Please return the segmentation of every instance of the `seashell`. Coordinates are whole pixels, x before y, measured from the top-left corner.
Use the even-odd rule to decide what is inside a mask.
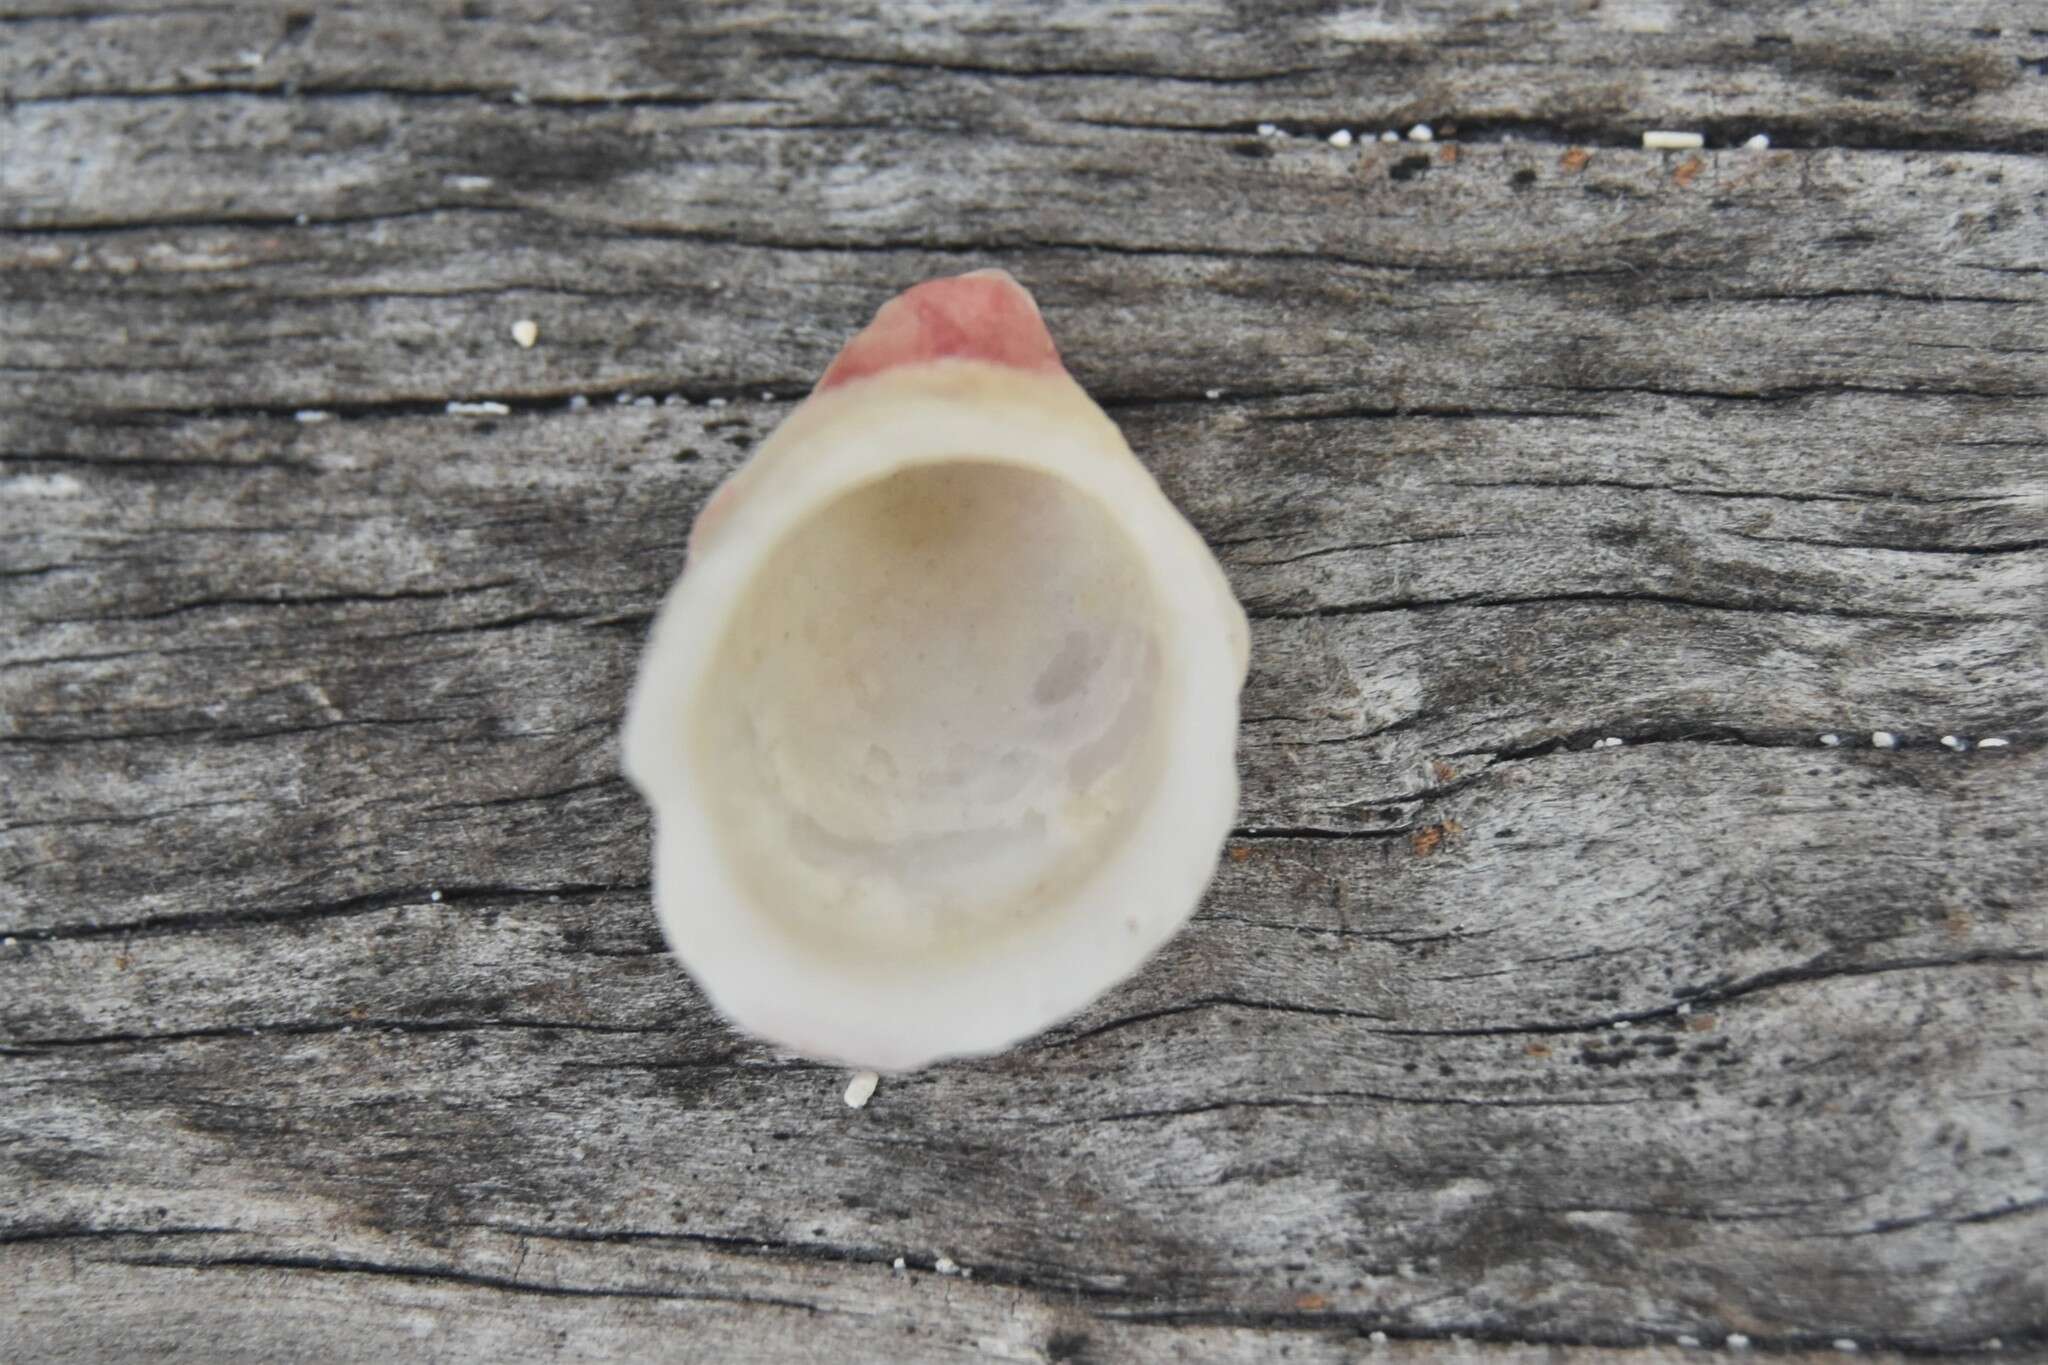
[[[986,271],[923,283],[890,301],[830,366],[814,391],[707,503],[692,530],[687,569],[660,609],[632,696],[622,742],[625,771],[654,809],[654,902],[668,943],[720,1011],[741,1028],[799,1054],[885,1072],[1000,1050],[1079,1010],[1133,970],[1187,920],[1213,873],[1236,808],[1235,736],[1248,655],[1247,622],[1212,554],[1063,366],[1032,299],[1006,272]]]

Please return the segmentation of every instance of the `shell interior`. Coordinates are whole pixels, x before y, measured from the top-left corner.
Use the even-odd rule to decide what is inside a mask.
[[[1143,559],[1107,509],[1058,477],[1022,466],[968,457],[908,466],[846,492],[802,520],[759,564],[735,605],[683,732],[734,880],[760,911],[808,941],[847,954],[982,952],[1052,914],[1117,846],[1158,786],[1166,752],[1162,611]]]

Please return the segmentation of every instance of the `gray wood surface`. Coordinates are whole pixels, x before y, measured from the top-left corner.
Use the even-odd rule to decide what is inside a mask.
[[[1682,1359],[1739,1333],[1759,1352],[2040,1356],[2048,1343],[2048,25],[2039,5],[1765,4],[990,6],[104,3],[4,0],[0,49],[0,1358],[1014,1360]],[[677,572],[693,511],[882,299],[911,281],[997,263],[1034,288],[1072,365],[1216,547],[1255,620],[1242,823],[1198,918],[1151,966],[1078,1019],[1004,1057],[888,1080],[863,1112],[840,1104],[845,1073],[781,1057],[724,1029],[661,946],[648,904],[647,815],[617,775],[616,730],[648,616]],[[1646,127],[1704,130],[1703,154],[1642,152]],[[1437,143],[1378,143],[1425,120]]]

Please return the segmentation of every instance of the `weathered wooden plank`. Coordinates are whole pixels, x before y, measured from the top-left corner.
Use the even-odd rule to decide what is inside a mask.
[[[1171,134],[1095,129],[1024,143],[965,133],[880,132],[837,141],[828,160],[804,133],[689,129],[661,110],[578,115],[593,161],[638,154],[650,169],[573,183],[484,165],[474,113],[439,106],[401,121],[398,106],[371,101],[341,110],[357,134],[320,122],[326,157],[299,148],[291,105],[232,108],[225,134],[190,126],[225,111],[176,109],[144,140],[112,109],[14,110],[14,140],[26,147],[90,144],[103,174],[83,188],[60,156],[15,158],[1,185],[30,221],[53,228],[164,219],[121,232],[37,232],[0,239],[17,298],[7,315],[8,390],[50,405],[302,407],[660,387],[700,396],[802,386],[882,287],[989,258],[1012,261],[1062,315],[1080,376],[1114,397],[1195,396],[1255,369],[1263,392],[1369,396],[1369,406],[1587,410],[1632,390],[1786,399],[1819,390],[1902,389],[1955,396],[2036,397],[2044,282],[2040,163],[2012,157],[1717,152],[1686,185],[1663,154],[1609,150],[1574,172],[1528,144],[1452,149],[1294,147],[1263,161]],[[137,154],[147,145],[225,135],[233,149],[198,182]],[[351,147],[396,125],[398,175],[365,168]],[[261,197],[273,202],[253,225],[185,225]],[[507,344],[510,320],[530,312],[548,344],[522,353]],[[1148,207],[1136,224],[1102,212],[1103,176],[1114,174],[1119,201]],[[82,305],[118,311],[120,326],[81,328],[63,320]],[[903,183],[944,165],[966,171],[911,199]],[[81,189],[112,212],[81,216],[67,206]],[[1105,360],[1135,333],[1149,340],[1114,370]],[[1776,339],[1770,348],[1737,344],[1761,328]],[[485,189],[447,187],[488,168]]]
[[[1474,1331],[1569,1339],[1745,1329],[1762,1337],[1870,1335],[1952,1347],[2019,1327],[2040,1204],[2006,1192],[2038,1186],[2039,1165],[2014,1145],[2014,1102],[2040,1082],[2038,1052],[2021,1038],[2039,995],[2038,963],[1914,968],[1755,994],[1713,1015],[1713,1028],[1476,1037],[1419,1051],[1352,1019],[1265,1009],[1209,1010],[1040,1046],[1011,1060],[893,1082],[870,1114],[837,1108],[829,1074],[732,1058],[713,1067],[688,1028],[647,1036],[468,1025],[83,1045],[15,1064],[15,1085],[35,1097],[33,1133],[76,1177],[99,1176],[85,1208],[45,1207],[58,1225],[88,1216],[123,1226],[211,1227],[228,1196],[240,1237],[191,1255],[160,1241],[149,1256],[375,1264],[398,1262],[504,1277],[523,1240],[646,1244],[654,1262],[593,1251],[535,1283],[689,1287],[735,1297],[758,1285],[755,1255],[865,1265],[862,1294],[900,1300],[912,1285],[867,1287],[894,1256],[950,1255],[988,1282],[1123,1314],[1296,1316],[1311,1293],[1348,1321],[1422,1334]],[[1981,1040],[1878,1096],[1866,1079],[1943,1036]],[[733,1253],[699,1277],[658,1259],[661,1246],[706,1238]],[[1931,1259],[1943,1268],[1921,1296],[1898,1296],[1892,1286]],[[210,1152],[221,1158],[196,1190],[184,1170]]]
[[[1542,1365],[1558,1355],[1556,1346],[1492,1342],[1480,1337],[1362,1342],[1358,1331],[1298,1315],[1256,1325],[1155,1323],[1089,1312],[1082,1297],[1054,1303],[1026,1291],[909,1272],[911,1290],[894,1303],[867,1291],[901,1286],[883,1269],[808,1274],[762,1255],[743,1262],[753,1294],[733,1301],[671,1289],[591,1291],[502,1277],[450,1278],[425,1265],[289,1265],[216,1242],[186,1246],[221,1258],[202,1271],[182,1266],[152,1238],[140,1237],[115,1253],[146,1265],[110,1273],[52,1246],[21,1257],[21,1329],[60,1332],[71,1325],[67,1310],[81,1297],[107,1298],[109,1334],[164,1353],[204,1340],[214,1360],[262,1362],[282,1353],[340,1361],[404,1359],[460,1361],[512,1351],[568,1360],[662,1359],[707,1362],[806,1357],[821,1336],[876,1359],[965,1360],[1010,1357],[1080,1365],[1088,1361],[1183,1358],[1219,1362],[1345,1362],[1358,1360]],[[1673,1365],[1699,1356],[1679,1347],[1575,1348],[1570,1354],[1603,1365]],[[569,1271],[574,1249],[527,1238],[517,1253],[493,1258],[523,1273]],[[1840,1360],[1832,1345],[1781,1352],[1780,1360]],[[774,1292],[834,1298],[816,1310],[769,1298]],[[697,1269],[664,1256],[662,1280],[674,1284]],[[1862,1359],[1902,1362],[1911,1356],[1865,1348]],[[137,1295],[137,1280],[162,1285],[166,1298]]]
[[[1765,126],[1786,145],[2041,149],[2041,15],[2023,0],[1939,12],[1896,0],[1841,11],[1746,4],[1675,6],[1651,0],[1493,8],[1424,3],[1333,10],[1319,5],[1057,3],[1014,9],[947,5],[914,24],[889,5],[763,3],[622,9],[511,3],[294,10],[249,0],[237,4],[136,8],[79,3],[11,6],[17,42],[0,55],[0,83],[17,98],[57,102],[87,94],[160,97],[232,91],[291,96],[365,91],[522,101],[522,107],[622,102],[723,108],[750,121],[826,128],[931,121],[990,124],[1042,115],[1085,121],[1247,131],[1271,119],[1312,131],[1406,129],[1418,121],[1447,122],[1469,135],[1511,134],[1634,145],[1643,127],[1696,126],[1734,143]]]
[[[1290,10],[958,7],[915,27],[854,6],[323,8],[32,5],[0,20],[0,720],[0,1166],[20,1196],[0,1224],[8,1357],[92,1358],[201,1343],[210,1356],[1172,1359],[1542,1358],[1567,1345],[1641,1362],[1740,1332],[1777,1351],[2042,1349],[2043,1064],[2048,868],[2033,813],[2048,794],[2048,379],[2042,34],[2023,4],[1953,18],[1882,5],[1854,20],[1744,8]],[[1255,618],[1241,828],[1202,912],[1154,964],[1085,1014],[1007,1057],[894,1079],[858,1114],[837,1103],[842,1076],[734,1038],[661,950],[646,900],[646,817],[617,777],[612,739],[646,619],[680,566],[687,519],[882,296],[916,278],[999,260],[1035,288],[1075,367],[1214,544]],[[1458,123],[1456,144],[1336,147],[1252,130],[1398,126]],[[1650,155],[1632,145],[1654,123],[1819,150]]]

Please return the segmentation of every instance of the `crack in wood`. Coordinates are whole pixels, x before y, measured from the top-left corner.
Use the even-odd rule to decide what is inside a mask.
[[[470,902],[512,902],[651,892],[651,882],[571,883],[538,887],[438,884],[434,886],[373,892],[337,900],[281,907],[246,907],[217,911],[195,911],[112,922],[0,928],[0,933],[27,943],[157,936],[276,925],[302,925],[316,921],[374,913],[400,907],[424,908],[430,904],[459,905]],[[438,891],[439,903],[430,899]]]
[[[1888,612],[1815,604],[1722,601],[1673,593],[1619,590],[1571,592],[1518,596],[1493,596],[1477,593],[1448,597],[1329,604],[1297,609],[1280,609],[1254,601],[1246,603],[1251,620],[1309,620],[1413,612],[1516,609],[1531,607],[1587,605],[1640,606],[1704,612],[1793,616],[1881,622],[1985,623],[2020,619],[2004,615],[1949,612]]]
[[[1927,543],[1901,544],[1883,541],[1858,542],[1794,536],[1766,536],[1743,532],[1731,532],[1735,537],[1756,543],[1797,545],[1816,548],[1855,550],[1916,555],[1967,556],[1994,556],[2026,553],[2048,549],[2048,538],[2008,541],[1971,545],[1931,544]]]
[[[105,612],[82,618],[67,617],[27,618],[30,625],[93,624],[104,621],[135,622],[159,620],[200,611],[245,608],[294,608],[366,605],[445,600],[531,586],[526,580],[502,578],[475,583],[377,592],[364,590],[269,596],[229,596],[207,597],[172,603],[154,611],[139,613]]]
[[[268,1022],[155,1032],[119,1032],[71,1037],[20,1037],[0,1039],[0,1054],[27,1057],[54,1051],[138,1045],[151,1046],[189,1042],[360,1035],[365,1041],[380,1033],[429,1036],[439,1034],[502,1031],[521,1033],[564,1032],[675,1038],[685,1036],[673,1027],[557,1020],[452,1018],[421,1020],[368,1017],[341,1020]]]
[[[1758,500],[1797,503],[1869,503],[1943,507],[1995,505],[2004,502],[2021,502],[2026,495],[2019,493],[1994,493],[1955,495],[1927,495],[1898,490],[1835,489],[1802,491],[1778,490],[1751,490],[1606,479],[1507,479],[1501,480],[1445,479],[1431,486],[1509,491],[1602,489],[1741,501]],[[2039,443],[2024,442],[2029,447]]]
[[[838,1314],[840,1310],[790,1298],[686,1290],[540,1283],[505,1276],[429,1265],[385,1263],[355,1259],[273,1255],[236,1255],[211,1258],[143,1257],[119,1258],[117,1263],[138,1269],[178,1269],[194,1271],[257,1271],[366,1276],[440,1284],[512,1294],[570,1298],[631,1299],[728,1304],[751,1308],[781,1308],[819,1315]]]

